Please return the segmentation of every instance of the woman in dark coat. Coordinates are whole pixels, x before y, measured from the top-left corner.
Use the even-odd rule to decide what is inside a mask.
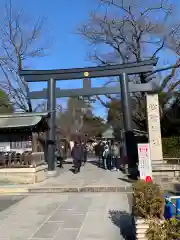
[[[73,159],[74,163],[74,168],[75,166],[74,172],[75,174],[79,172],[80,172],[81,165],[84,158],[84,151],[83,147],[79,142],[75,142],[75,144],[73,148],[72,149],[71,155]]]
[[[62,168],[63,168],[63,154],[61,149],[56,149],[55,155],[56,155],[57,164],[59,164],[59,167]]]
[[[84,143],[82,144],[83,148],[83,151],[84,155],[83,160],[84,166],[86,164],[87,160],[87,158],[88,152],[86,143]]]

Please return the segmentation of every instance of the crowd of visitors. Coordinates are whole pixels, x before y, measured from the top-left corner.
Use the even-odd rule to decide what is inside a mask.
[[[95,147],[95,153],[98,158],[98,166],[101,167],[101,166],[106,170],[110,170],[119,171],[120,167],[120,147],[119,143],[118,143],[114,141],[100,141]]]
[[[89,153],[89,149],[91,149],[91,155],[92,153],[92,147],[93,145],[93,150],[97,159],[98,167],[102,167],[106,170],[119,171],[120,167],[120,144],[114,141],[99,141],[94,143],[90,145],[86,143],[80,141],[70,142],[70,148],[71,156],[73,160],[73,170],[75,174],[79,173],[81,168],[81,166],[86,164],[88,155]],[[63,153],[63,147],[62,147],[56,150],[56,152],[57,163],[58,163],[60,168],[63,168],[63,162],[64,158]]]

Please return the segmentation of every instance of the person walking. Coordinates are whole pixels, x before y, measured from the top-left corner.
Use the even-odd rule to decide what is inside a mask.
[[[104,163],[103,156],[104,148],[104,144],[101,140],[95,147],[95,150],[96,156],[98,159],[98,167],[101,167],[101,162]]]
[[[57,164],[58,164],[60,168],[63,168],[63,158],[61,150],[57,148],[55,153],[56,157]]]
[[[84,152],[83,161],[84,166],[85,165],[87,161],[87,156],[88,152],[86,143],[83,143],[83,154]]]
[[[119,148],[118,143],[113,143],[111,147],[111,151],[112,165],[112,170],[116,171],[116,170],[118,171],[120,166],[119,165],[120,151],[120,146]]]
[[[72,149],[71,155],[73,159],[74,165],[74,172],[76,175],[79,171],[80,173],[80,170],[84,156],[84,151],[83,147],[80,142],[75,142],[75,144]]]
[[[106,170],[110,168],[109,164],[110,150],[108,143],[106,143],[104,147],[103,156],[102,154],[103,160],[104,169]]]

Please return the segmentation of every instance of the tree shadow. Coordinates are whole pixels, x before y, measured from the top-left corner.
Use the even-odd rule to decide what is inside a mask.
[[[133,183],[137,180],[135,180],[128,178],[118,178],[118,179],[128,183]]]
[[[125,211],[114,210],[110,210],[109,213],[109,218],[111,219],[112,223],[119,227],[121,234],[125,240],[135,240],[135,233],[133,225],[133,218],[131,214]]]

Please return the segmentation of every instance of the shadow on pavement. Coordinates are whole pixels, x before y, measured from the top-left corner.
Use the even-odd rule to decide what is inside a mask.
[[[98,164],[100,163],[96,160],[97,161],[93,160],[92,161],[88,161],[88,163],[92,163],[91,164],[98,167],[99,168],[105,169],[104,168],[104,166],[103,168],[102,163]]]
[[[133,183],[137,180],[135,180],[128,178],[118,178],[118,179],[128,183]]]
[[[5,196],[0,196],[0,212],[4,211],[5,210],[11,206],[19,202],[25,198],[27,196],[12,196],[9,195]]]
[[[133,228],[133,222],[132,215],[129,213],[125,211],[114,210],[110,210],[109,213],[109,218],[111,219],[112,223],[119,227],[121,235],[122,235],[125,240],[135,240],[135,238]]]

